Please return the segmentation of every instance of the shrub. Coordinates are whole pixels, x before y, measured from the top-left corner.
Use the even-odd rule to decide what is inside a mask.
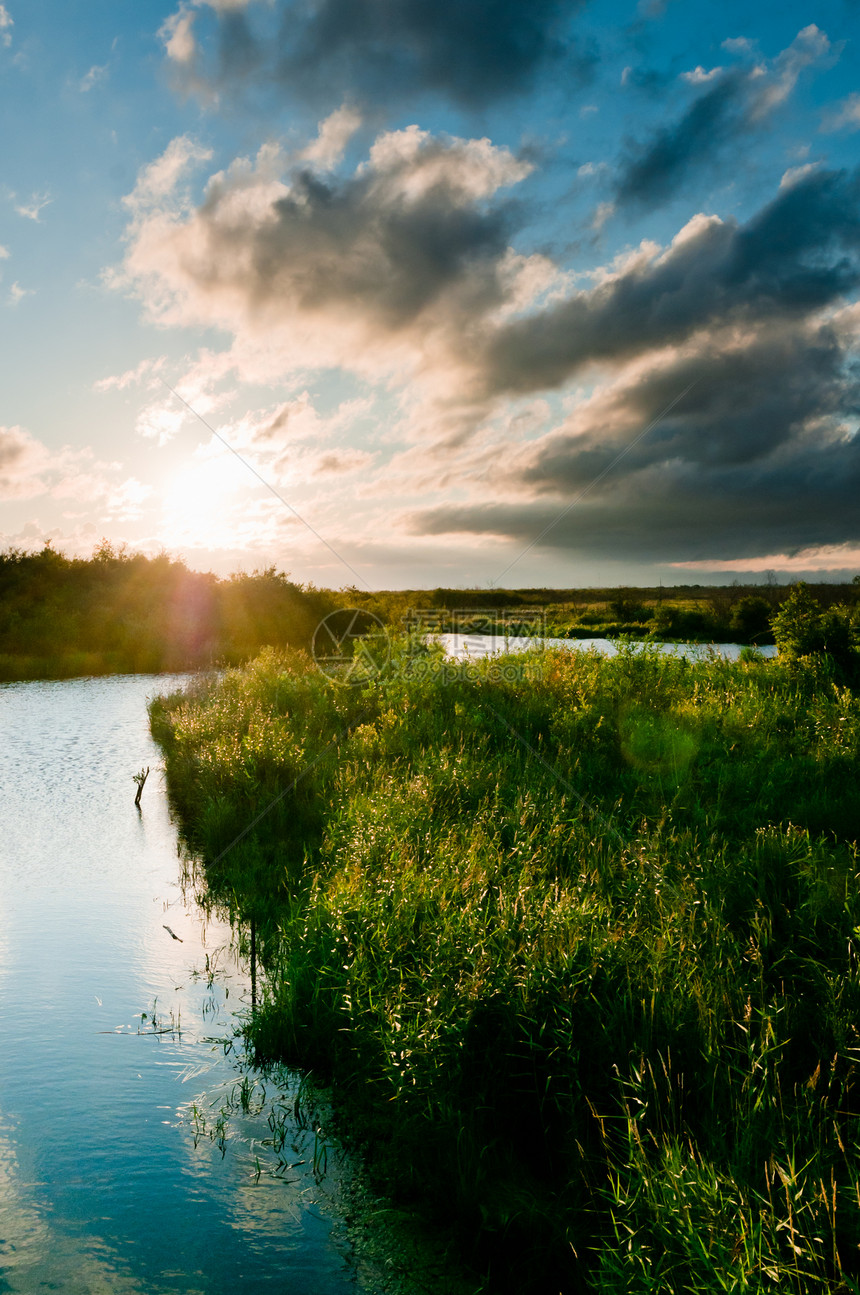
[[[813,596],[806,585],[802,583],[795,587],[773,618],[772,627],[780,655],[788,661],[796,661],[805,657],[823,656],[829,658],[840,673],[855,679],[860,669],[860,640],[856,612],[844,605],[836,605],[824,610]]]
[[[734,607],[731,618],[731,629],[744,639],[760,638],[769,633],[770,627],[771,607],[765,599],[759,596],[751,595],[742,598]]]

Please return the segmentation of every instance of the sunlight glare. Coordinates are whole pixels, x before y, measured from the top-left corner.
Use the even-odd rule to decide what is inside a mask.
[[[237,519],[235,515],[239,495],[246,485],[240,479],[238,465],[224,456],[195,462],[180,469],[169,479],[162,500],[164,542],[169,547],[192,544],[196,546],[227,547],[234,541]]]

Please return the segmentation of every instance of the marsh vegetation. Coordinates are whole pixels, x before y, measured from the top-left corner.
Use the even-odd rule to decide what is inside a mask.
[[[722,587],[684,586],[673,589],[455,589],[372,591],[355,588],[329,590],[295,582],[274,566],[224,578],[192,570],[166,553],[150,558],[102,540],[89,559],[68,558],[47,544],[39,553],[13,549],[0,553],[0,680],[188,670],[243,663],[266,646],[310,649],[319,622],[345,608],[396,633],[421,625],[428,631],[502,633],[577,639],[626,635],[663,641],[772,643],[771,619],[792,591],[772,584]],[[814,593],[823,606],[857,603],[860,586],[816,585]]]
[[[263,1002],[246,1027],[258,1060],[286,1060],[332,1082],[342,1127],[364,1148],[375,1179],[398,1200],[446,1222],[478,1287],[514,1292],[844,1292],[860,1289],[860,894],[856,621],[844,610],[848,638],[841,659],[802,636],[825,627],[826,613],[801,589],[784,615],[779,659],[694,662],[626,648],[615,659],[564,651],[531,652],[502,678],[490,661],[444,667],[432,646],[401,640],[383,674],[369,669],[364,686],[337,687],[300,652],[266,652],[249,664],[152,704],[151,720],[189,843],[204,858],[209,891],[241,921],[254,921],[265,975]]]

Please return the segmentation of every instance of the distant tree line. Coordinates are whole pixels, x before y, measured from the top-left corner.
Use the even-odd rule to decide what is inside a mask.
[[[295,583],[274,567],[225,578],[190,570],[182,561],[165,554],[149,557],[101,542],[90,559],[69,558],[47,545],[36,554],[12,548],[0,554],[0,679],[40,678],[119,672],[160,672],[202,668],[218,663],[236,664],[255,654],[263,644],[308,648],[317,623],[336,605],[332,593]]]
[[[773,581],[756,586],[584,589],[454,589],[373,591],[352,586],[336,592],[294,582],[273,566],[224,578],[190,570],[184,562],[165,553],[150,558],[102,540],[89,559],[69,558],[48,545],[36,553],[13,548],[0,553],[0,680],[67,677],[90,674],[175,671],[238,664],[257,654],[264,645],[310,649],[315,629],[325,617],[340,609],[329,625],[335,640],[372,630],[379,622],[396,629],[416,623],[415,612],[427,612],[434,629],[466,632],[472,608],[478,610],[472,632],[502,632],[511,613],[525,623],[540,608],[542,634],[573,638],[627,635],[667,640],[730,641],[759,645],[785,639],[789,619],[794,626],[789,654],[802,655],[822,650],[835,659],[852,661],[860,599],[860,577],[846,585],[779,586]],[[781,615],[787,601],[792,611]]]

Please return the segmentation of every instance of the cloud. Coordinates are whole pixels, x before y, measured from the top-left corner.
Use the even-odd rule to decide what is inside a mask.
[[[0,244],[0,259],[7,259],[10,257],[10,253],[8,249],[4,246]]]
[[[76,493],[84,499],[92,495],[93,470],[97,471],[100,479],[119,465],[96,464],[90,449],[76,449],[66,446],[57,451],[52,451],[20,426],[0,426],[0,500],[29,499],[50,494],[56,497],[67,497]],[[94,493],[103,495],[108,489],[106,480]],[[88,483],[82,490],[79,485],[84,477]]]
[[[815,171],[799,178],[744,225],[698,214],[681,230],[667,250],[647,252],[619,272],[540,311],[509,322],[487,339],[483,360],[487,390],[524,391],[561,385],[590,363],[621,363],[649,350],[682,342],[698,330],[750,326],[802,318],[831,304],[860,285],[860,222],[860,173]]]
[[[783,174],[780,180],[780,190],[789,187],[813,173],[821,167],[821,162],[817,161],[803,164],[788,168]]]
[[[253,162],[242,158],[210,179],[202,203],[194,210],[173,193],[189,159],[206,156],[182,137],[143,173],[126,203],[132,215],[125,266],[110,280],[138,292],[151,317],[165,324],[215,326],[233,335],[235,364],[269,355],[279,374],[338,365],[380,374],[431,363],[443,351],[449,363],[452,343],[459,347],[471,322],[506,304],[530,276],[539,284],[531,258],[510,258],[509,239],[513,216],[496,194],[524,179],[532,165],[486,139],[436,138],[414,127],[378,135],[366,159],[346,178],[327,177],[301,163],[291,166],[275,146],[264,146]]]
[[[105,514],[111,520],[125,522],[138,520],[143,516],[144,510],[143,505],[154,496],[154,487],[139,481],[136,477],[129,477],[111,489],[105,501]]]
[[[93,390],[97,392],[104,392],[112,390],[123,390],[145,383],[152,385],[157,376],[165,367],[167,360],[167,356],[161,356],[155,359],[142,359],[136,367],[118,375],[112,375],[96,381],[93,385]]]
[[[321,170],[331,170],[341,162],[348,143],[362,125],[362,117],[354,108],[344,105],[332,113],[320,123],[317,137],[298,154],[298,159],[306,162],[312,166]]]
[[[660,562],[698,562],[714,568],[733,560],[826,545],[860,544],[860,520],[852,502],[860,488],[860,439],[846,431],[823,384],[833,358],[824,353],[809,381],[800,380],[789,393],[766,389],[786,378],[778,359],[809,359],[804,348],[798,343],[758,356],[721,355],[697,365],[690,356],[656,371],[614,384],[564,430],[549,435],[518,457],[496,456],[505,467],[469,501],[416,511],[406,521],[412,534],[493,536],[528,546],[547,529],[541,548],[593,557]],[[619,460],[619,455],[664,407],[663,396],[683,390],[682,383],[695,371],[701,380],[664,420]],[[611,426],[622,434],[608,445],[596,421],[601,409],[613,415]],[[843,375],[840,393],[856,405],[858,390],[845,391]],[[759,430],[754,419],[762,413],[766,425]],[[788,425],[778,423],[780,412],[788,414]]]
[[[680,74],[681,78],[691,84],[698,85],[705,84],[715,79],[723,74],[724,70],[722,67],[718,66],[706,71],[700,64],[695,69]]]
[[[461,501],[416,509],[404,519],[412,535],[475,536],[529,545],[549,526],[542,548],[609,559],[696,562],[718,569],[728,561],[760,560],[762,555],[860,544],[860,516],[853,501],[860,490],[860,308],[844,301],[860,284],[860,176],[816,171],[799,177],[746,225],[699,216],[683,228],[667,250],[651,249],[595,278],[594,286],[499,329],[488,350],[488,388],[525,392],[561,384],[586,367],[594,390],[575,396],[562,423],[524,442],[496,441],[491,453],[474,457],[458,482]]]
[[[714,160],[732,142],[754,130],[791,94],[803,69],[825,62],[832,50],[828,37],[813,24],[801,30],[791,45],[771,61],[723,70],[717,67],[707,74],[701,67],[683,76],[692,83],[710,86],[686,109],[678,121],[661,127],[645,142],[628,145],[617,183],[617,204],[647,209],[671,198],[695,168]],[[732,52],[747,54],[749,50],[734,43]]]
[[[0,4],[0,44],[7,48],[11,46],[12,40],[11,29],[14,23],[12,18],[4,4]]]
[[[860,93],[854,92],[845,98],[834,108],[829,109],[824,113],[820,129],[824,132],[833,132],[845,129],[853,131],[860,129]]]
[[[46,193],[34,193],[29,202],[15,205],[15,211],[24,218],[32,220],[36,223],[41,223],[40,218],[41,211],[54,200]]]
[[[630,65],[623,67],[620,79],[620,85],[639,91],[652,98],[660,97],[665,91],[668,84],[672,79],[671,75],[653,68],[637,67]]]
[[[79,86],[79,90],[83,93],[87,93],[96,85],[103,81],[107,76],[109,64],[103,65],[93,65],[80,81]]]
[[[7,299],[7,304],[12,307],[16,307],[25,297],[34,295],[35,289],[25,289],[16,281],[11,285]]]
[[[161,156],[141,170],[133,192],[122,200],[130,210],[137,213],[151,209],[173,198],[180,182],[195,164],[209,160],[212,155],[212,150],[197,143],[185,135],[174,138]]]
[[[182,3],[178,10],[167,18],[157,34],[164,44],[167,55],[174,63],[184,66],[192,65],[197,47],[193,32],[195,13],[192,7]]]
[[[577,82],[584,80],[595,57],[588,44],[570,33],[570,19],[582,6],[582,0],[481,0],[440,0],[429,6],[425,0],[324,0],[301,6],[276,0],[266,16],[268,30],[252,23],[248,4],[208,0],[218,19],[217,52],[206,67],[193,33],[194,9],[184,2],[161,30],[172,63],[189,74],[191,89],[206,85],[210,91],[266,81],[288,95],[319,104],[330,100],[333,86],[339,98],[363,104],[391,105],[427,92],[441,94],[471,109],[526,91],[550,68]]]
[[[817,546],[796,551],[768,554],[752,557],[724,560],[719,565],[725,572],[748,573],[772,570],[800,574],[816,572],[854,572],[860,568],[860,548],[845,544]],[[689,570],[714,570],[714,560],[696,561],[669,563],[672,567]]]
[[[44,448],[20,426],[6,427],[0,425],[0,498],[7,499],[24,497],[43,492],[45,488],[38,474],[47,466],[47,455]]]

